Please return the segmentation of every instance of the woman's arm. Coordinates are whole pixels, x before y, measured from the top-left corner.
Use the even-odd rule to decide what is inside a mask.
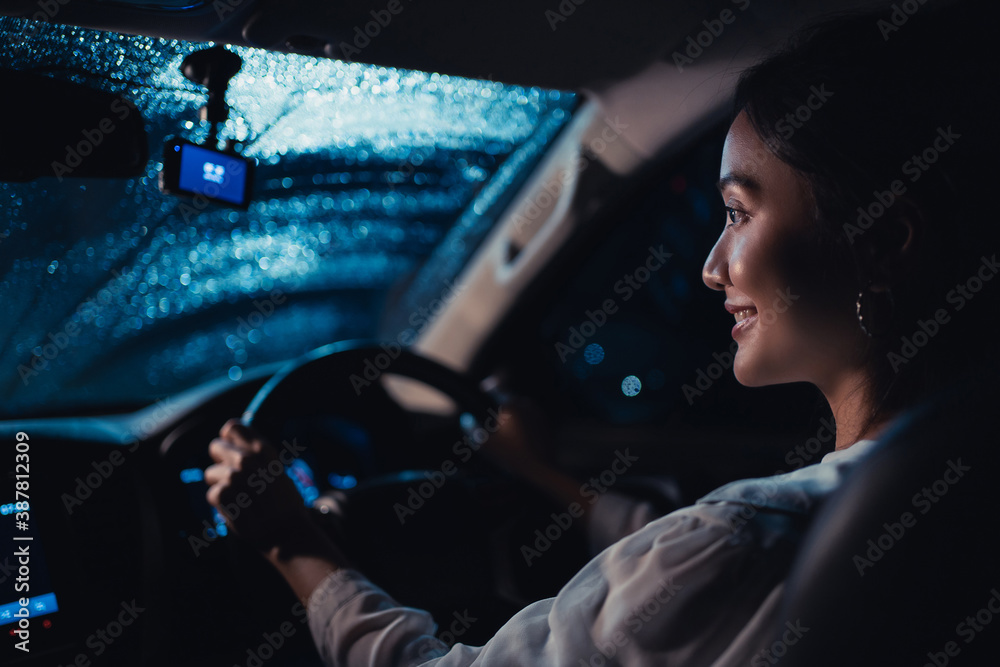
[[[212,441],[208,450],[215,463],[205,470],[208,501],[220,511],[233,533],[257,548],[285,579],[307,609],[311,633],[326,663],[332,665],[418,665],[447,652],[447,646],[435,637],[436,626],[428,613],[401,605],[350,567],[346,557],[310,515],[292,481],[284,473],[272,474],[280,459],[272,446],[237,420],[229,420],[220,431],[220,437]]]
[[[680,506],[680,494],[675,481],[665,478],[645,485],[649,493],[663,500],[655,503],[632,496],[626,491],[611,489],[598,495],[584,482],[550,465],[545,459],[545,454],[555,437],[552,425],[542,410],[528,399],[516,396],[505,403],[499,429],[482,445],[482,454],[504,469],[528,483],[552,499],[559,507],[568,508],[575,505],[582,509],[580,516],[586,527],[588,543],[594,555],[664,514],[662,505],[674,509]]]

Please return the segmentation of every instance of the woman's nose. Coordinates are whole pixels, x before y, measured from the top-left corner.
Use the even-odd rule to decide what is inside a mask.
[[[710,288],[714,290],[723,290],[729,284],[728,265],[728,253],[727,246],[722,235],[715,244],[706,259],[702,272],[703,282]]]

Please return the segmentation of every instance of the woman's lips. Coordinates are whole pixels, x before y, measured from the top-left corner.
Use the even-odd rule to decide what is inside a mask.
[[[736,323],[732,330],[732,335],[734,338],[756,322],[758,318],[758,312],[756,308],[752,306],[733,306],[727,303],[726,308],[735,317]]]

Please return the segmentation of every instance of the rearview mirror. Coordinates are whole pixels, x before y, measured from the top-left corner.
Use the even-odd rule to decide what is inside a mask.
[[[46,176],[61,179],[68,177],[119,178],[144,174],[148,156],[148,144],[143,116],[132,103],[121,96],[87,87],[83,85],[26,72],[0,69],[0,86],[7,101],[0,111],[3,138],[0,142],[0,181],[27,181]]]

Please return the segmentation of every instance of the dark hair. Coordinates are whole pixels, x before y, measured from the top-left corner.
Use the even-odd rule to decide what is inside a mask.
[[[998,155],[998,97],[993,8],[979,3],[939,3],[910,0],[876,12],[835,17],[800,31],[785,48],[743,73],[736,90],[735,114],[745,111],[757,133],[777,157],[803,174],[810,186],[818,232],[831,250],[855,265],[859,291],[866,285],[881,247],[899,242],[900,218],[914,220],[919,231],[913,268],[892,289],[894,305],[869,294],[882,310],[893,314],[861,352],[872,370],[871,405],[868,424],[922,399],[984,361],[997,362],[993,325],[995,308],[1000,301],[1000,276],[967,299],[956,289],[967,284],[1000,248],[1000,219],[991,218],[997,174],[991,168]],[[943,324],[934,319],[942,309],[948,317]]]

